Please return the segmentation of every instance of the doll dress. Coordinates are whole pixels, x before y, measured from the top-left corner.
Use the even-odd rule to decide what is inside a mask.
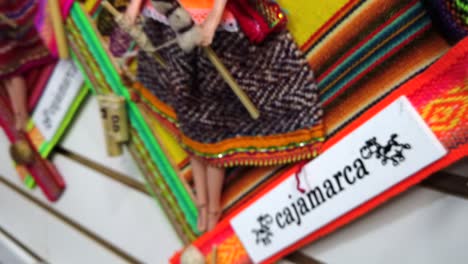
[[[178,136],[183,147],[189,152],[202,158],[212,165],[226,167],[242,165],[252,165],[256,166],[285,164],[313,157],[317,154],[323,141],[322,110],[319,98],[319,93],[312,70],[288,31],[284,30],[270,36],[261,44],[252,45],[241,31],[233,32],[218,29],[211,46],[231,73],[240,86],[260,111],[260,117],[256,120],[252,119],[247,111],[205,55],[202,48],[197,48],[187,54],[175,44],[160,50],[160,54],[167,63],[165,68],[141,50],[138,56],[137,80],[157,98],[158,103],[154,106]],[[175,34],[168,25],[153,19],[145,19],[144,30],[154,45],[157,46],[175,38]],[[167,118],[171,115],[164,113],[168,108],[175,112],[174,118]]]
[[[5,21],[0,19],[0,80],[10,76],[24,73],[32,68],[43,64],[50,61],[50,54],[48,50],[43,44],[41,39],[34,25],[34,19],[38,6],[37,0],[18,0],[16,1],[6,1],[6,3],[0,6],[0,13],[7,17],[17,25],[16,29],[12,27]]]

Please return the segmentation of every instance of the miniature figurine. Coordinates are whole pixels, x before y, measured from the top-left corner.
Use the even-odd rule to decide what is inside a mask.
[[[23,75],[27,71],[44,63],[49,62],[51,58],[48,50],[43,44],[34,26],[34,19],[37,8],[37,0],[19,0],[15,1],[9,0],[0,0],[0,84],[1,88],[7,89],[15,119],[15,128],[20,131],[25,129],[28,118],[27,101],[27,89],[25,80]]]
[[[159,51],[166,64],[165,68],[142,50],[138,56],[138,80],[163,102],[171,106],[176,112],[181,144],[191,155],[191,164],[193,173],[198,211],[198,229],[202,232],[213,229],[221,216],[220,200],[226,167],[276,165],[289,163],[315,156],[323,139],[323,133],[321,124],[322,110],[319,99],[319,94],[312,71],[288,31],[284,28],[268,35],[261,43],[252,43],[242,31],[238,30],[237,21],[226,7],[227,0],[161,0],[152,2],[156,13],[144,12],[150,19],[145,20],[143,28],[154,46],[165,46]],[[243,90],[259,110],[259,119],[252,119],[200,47],[211,46]],[[126,11],[127,20],[135,23],[142,7],[144,0],[132,0]],[[270,0],[229,0],[242,2],[243,5],[254,5],[256,1],[266,3]],[[163,45],[176,38],[179,44]],[[193,20],[184,16],[188,12]],[[191,41],[199,47],[192,48]]]

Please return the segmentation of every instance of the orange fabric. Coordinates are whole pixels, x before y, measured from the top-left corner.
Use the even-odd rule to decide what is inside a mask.
[[[135,84],[134,87],[145,100],[149,101],[147,109],[173,133],[180,138],[185,149],[210,159],[210,163],[216,166],[253,165],[260,166],[273,165],[289,163],[293,161],[311,158],[317,155],[322,145],[324,126],[320,123],[309,129],[303,129],[279,135],[264,136],[258,137],[254,136],[248,137],[234,138],[211,144],[197,142],[183,135],[179,130],[176,123],[177,117],[175,111],[169,106],[160,100],[140,84]],[[227,158],[232,150],[245,149],[245,153],[235,152],[235,159],[223,158],[213,156],[223,152]],[[257,149],[263,148],[268,151],[262,152],[257,151],[252,152],[248,151],[253,145]],[[252,156],[255,156],[255,164],[252,160]]]
[[[188,9],[196,8],[203,9],[211,9],[214,5],[215,0],[179,0],[179,3],[183,6]]]
[[[468,38],[465,38],[436,63],[423,73],[409,81],[369,110],[325,143],[324,151],[330,148],[400,97],[405,94],[437,136],[449,151],[447,155],[396,185],[338,218],[300,241],[269,258],[265,263],[272,263],[284,256],[328,234],[359,217],[426,178],[433,173],[468,155],[468,142],[466,136],[468,132],[468,124],[466,120],[466,113],[468,106]],[[195,241],[194,245],[206,255],[213,244],[220,245],[236,236],[229,223],[230,219],[255,202],[286,179],[292,176],[298,168],[293,167],[275,180],[266,188],[259,192],[256,196],[220,222],[216,228]],[[235,264],[248,263],[248,255],[244,248],[236,246],[236,258],[242,261],[229,263]],[[171,263],[179,263],[180,252],[171,258]],[[454,139],[457,144],[453,145]]]
[[[164,112],[164,113],[172,118],[176,118],[176,114],[174,110],[170,107],[162,102],[147,89],[140,83],[135,83],[133,87],[139,92],[140,92],[142,96],[148,100],[160,110]]]
[[[390,91],[395,83],[402,83],[408,76],[412,76],[416,70],[421,68],[421,65],[427,65],[430,59],[443,55],[449,48],[448,44],[440,36],[433,32],[429,32],[429,34],[416,44],[415,43],[413,48],[404,50],[396,57],[386,62],[385,68],[379,69],[380,74],[369,74],[366,82],[359,86],[359,89],[355,89],[345,97],[340,98],[332,103],[333,107],[327,107],[325,112],[324,121],[326,128],[327,134],[329,134],[340,126],[348,119],[355,115],[361,109],[360,105],[368,105],[378,98],[383,96]]]
[[[194,141],[187,137],[183,136],[182,137],[183,142],[190,147],[202,150],[207,153],[217,153],[225,151],[236,148],[246,148],[250,147],[254,145],[260,148],[264,147],[265,148],[271,147],[272,145],[279,146],[285,146],[289,144],[298,142],[307,141],[313,138],[321,138],[323,133],[322,130],[322,125],[320,124],[309,129],[305,129],[292,132],[286,134],[266,136],[256,137],[257,136],[249,137],[243,137],[239,139],[234,138],[222,141],[222,142],[210,144],[201,143]]]

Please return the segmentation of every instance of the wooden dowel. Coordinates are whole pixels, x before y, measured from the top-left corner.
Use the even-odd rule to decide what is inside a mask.
[[[69,58],[69,54],[66,37],[65,35],[64,26],[63,20],[61,14],[61,9],[58,0],[49,0],[48,3],[49,3],[51,20],[54,28],[55,36],[57,43],[58,50],[59,56],[62,59],[67,59]]]
[[[260,115],[258,110],[247,95],[239,86],[230,73],[226,68],[217,55],[211,47],[204,47],[204,50],[207,56],[226,82],[237,96],[241,102],[247,110],[253,119],[258,119]]]
[[[121,15],[119,11],[112,6],[108,1],[102,1],[101,3],[102,7],[103,7],[115,17],[119,16],[120,15]]]
[[[123,30],[131,36],[141,49],[151,56],[155,60],[162,66],[165,68],[166,64],[164,60],[157,51],[158,49],[153,46],[147,38],[143,31],[135,25],[120,25],[122,30]],[[112,16],[113,14],[114,19],[117,23],[122,22],[122,24],[126,21],[123,16],[115,7],[111,5],[108,1],[105,0],[101,2],[102,7],[106,9]],[[162,44],[166,45],[167,43]]]
[[[177,39],[173,39],[171,40],[170,40],[156,47],[155,46],[155,51],[159,51],[159,50],[167,47],[175,43],[177,43]]]

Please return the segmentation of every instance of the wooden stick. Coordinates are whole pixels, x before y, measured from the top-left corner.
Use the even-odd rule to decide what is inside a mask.
[[[159,50],[167,47],[173,44],[177,43],[177,39],[173,39],[171,40],[170,40],[156,47],[155,48],[156,51],[160,51]]]
[[[158,49],[153,46],[141,28],[135,25],[129,25],[125,20],[124,16],[107,1],[105,0],[101,2],[102,7],[106,9],[109,13],[113,15],[115,21],[118,23],[122,30],[129,34],[133,38],[140,48],[155,59],[161,66],[166,67],[166,63],[157,51]]]
[[[103,7],[115,17],[119,16],[120,15],[122,14],[116,9],[107,1],[102,1],[101,3],[102,7]]]
[[[66,39],[65,35],[63,19],[62,19],[60,6],[58,0],[49,0],[48,3],[49,3],[51,20],[53,25],[54,30],[58,48],[59,57],[62,59],[68,59],[69,57],[69,53]]]
[[[253,119],[258,119],[260,114],[258,110],[247,95],[239,86],[235,80],[216,54],[211,47],[205,47],[204,50],[207,56],[226,82],[237,96],[241,102],[247,110]]]
[[[13,20],[9,18],[5,15],[0,13],[0,21],[3,21],[11,27],[13,28],[17,28],[18,27],[14,20]]]

